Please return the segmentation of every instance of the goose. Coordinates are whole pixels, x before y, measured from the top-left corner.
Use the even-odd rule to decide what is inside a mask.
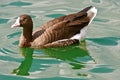
[[[97,9],[96,8],[92,6],[89,6],[83,9],[79,12],[71,14],[66,15],[49,21],[45,24],[44,24],[37,29],[38,30],[33,31],[33,22],[31,17],[27,14],[23,14],[18,17],[15,22],[11,27],[12,28],[22,27],[23,29],[23,31],[22,31],[19,43],[19,47],[23,47],[38,48],[44,48],[61,47],[68,46],[77,43],[81,42],[80,41],[85,39],[88,27],[88,26],[92,21],[95,17],[97,13]]]

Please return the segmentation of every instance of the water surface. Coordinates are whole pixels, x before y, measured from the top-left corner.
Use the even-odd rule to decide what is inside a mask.
[[[119,76],[120,72],[120,54],[119,56],[120,48],[120,27],[119,29],[120,23],[120,18],[119,20],[120,14],[120,0],[28,0],[2,0],[0,4],[0,43],[1,41],[0,48],[0,80],[18,80],[16,79],[25,80],[119,80],[120,78]],[[38,28],[41,25],[52,19],[72,13],[80,11],[81,9],[90,5],[95,6],[98,10],[98,14],[90,25],[89,28],[86,40],[81,46],[79,45],[78,44],[63,48],[55,48],[43,49],[39,50],[28,48],[20,48],[18,47],[19,39],[21,32],[22,28],[15,29],[11,29],[10,26],[14,23],[16,18],[20,15],[25,13],[30,15],[32,17],[34,24],[34,30]]]

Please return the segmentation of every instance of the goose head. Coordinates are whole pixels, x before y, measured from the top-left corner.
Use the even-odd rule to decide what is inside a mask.
[[[10,27],[13,28],[22,27],[23,29],[20,39],[19,46],[21,47],[25,46],[23,47],[27,47],[31,46],[32,38],[33,40],[32,32],[33,28],[33,24],[32,20],[30,16],[26,14],[24,14],[20,16],[16,19],[16,22]]]
[[[24,28],[29,27],[31,26],[32,28],[33,24],[32,20],[30,16],[26,14],[22,14],[24,15],[21,15],[17,18],[15,23],[11,26],[11,28],[22,27]],[[29,25],[29,26],[28,27],[28,25]]]

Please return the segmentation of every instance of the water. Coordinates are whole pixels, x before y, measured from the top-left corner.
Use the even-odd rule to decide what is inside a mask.
[[[18,80],[16,79],[23,80],[119,80],[120,78],[119,76],[120,72],[120,54],[119,56],[120,48],[120,27],[119,29],[120,23],[120,8],[119,10],[120,4],[120,0],[28,0],[2,0],[0,4],[0,58],[0,80]],[[14,23],[16,18],[20,15],[25,13],[31,15],[32,18],[34,23],[34,29],[36,29],[41,25],[54,18],[62,16],[68,14],[80,11],[81,9],[91,5],[95,6],[98,10],[98,14],[97,15],[91,24],[89,28],[86,40],[86,42],[83,42],[81,46],[77,45],[78,44],[64,48],[58,48],[35,50],[28,48],[19,48],[18,45],[19,39],[21,32],[21,28],[15,29],[11,29],[10,26]]]

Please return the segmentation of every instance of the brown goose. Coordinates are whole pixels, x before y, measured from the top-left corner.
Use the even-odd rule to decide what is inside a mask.
[[[86,8],[77,13],[71,14],[54,19],[48,22],[36,30],[37,31],[32,32],[33,28],[33,24],[32,20],[30,16],[26,14],[24,14],[17,18],[16,22],[11,26],[12,28],[19,27],[23,27],[23,31],[20,38],[19,47],[24,47],[39,48],[56,47],[68,46],[73,44],[77,43],[83,39],[84,39],[87,32],[88,24],[92,23],[91,22],[94,18],[96,16],[97,10],[95,7],[91,6],[90,6]]]

